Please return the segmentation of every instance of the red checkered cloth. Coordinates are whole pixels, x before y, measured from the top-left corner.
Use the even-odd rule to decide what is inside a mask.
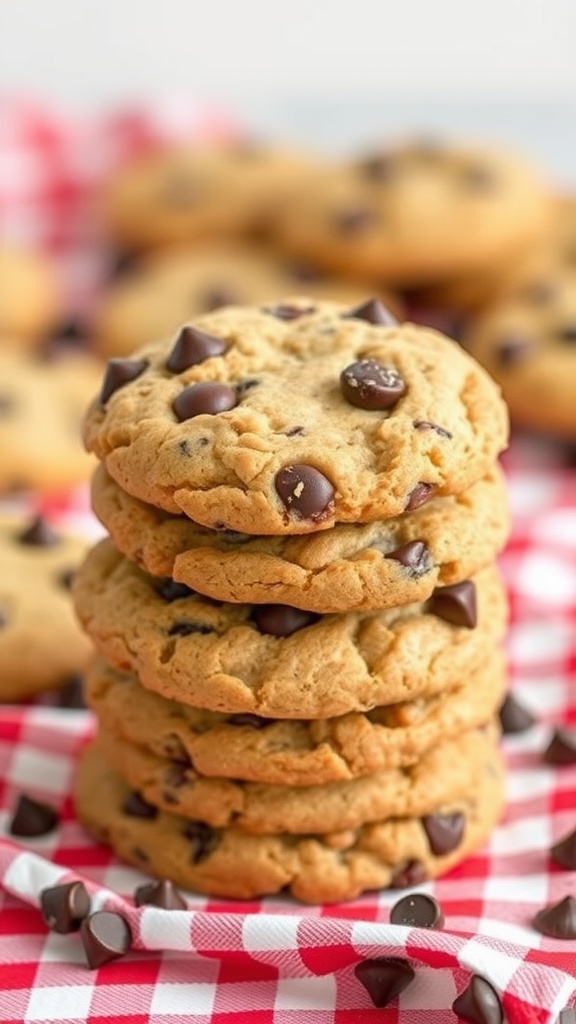
[[[553,724],[576,724],[576,470],[553,462],[552,448],[515,445],[506,460],[514,515],[514,533],[502,563],[513,607],[509,646],[513,690],[540,720],[528,733],[505,739],[509,770],[507,812],[488,844],[447,876],[419,888],[440,900],[447,920],[442,931],[430,931],[389,925],[389,910],[399,893],[373,893],[347,904],[304,908],[285,898],[240,903],[190,896],[188,912],[133,907],[131,895],[146,876],[124,865],[86,835],[75,818],[69,794],[77,752],[94,728],[88,713],[40,707],[3,708],[0,717],[0,1023],[129,1024],[243,1024],[346,1024],[385,1020],[393,1024],[448,1024],[457,1020],[450,1007],[474,973],[482,975],[500,992],[508,1024],[535,1024],[555,1021],[563,1008],[576,1005],[576,943],[542,937],[530,924],[537,910],[575,891],[576,874],[554,866],[549,855],[550,846],[576,825],[576,765],[554,769],[541,760]],[[125,958],[90,971],[79,938],[48,933],[37,908],[42,888],[80,877],[93,895],[93,908],[119,909],[131,926],[134,949]],[[407,957],[416,969],[415,980],[386,1011],[375,1009],[352,969],[361,959],[385,956]],[[8,826],[18,795],[24,792],[57,808],[61,820],[56,831],[20,846],[9,838]],[[93,530],[83,491],[69,499],[27,505],[50,515],[53,521]],[[51,195],[31,207],[30,230],[56,246],[47,225],[54,223]],[[47,180],[28,152],[6,154],[0,145],[0,167],[26,168],[31,181]],[[79,141],[97,129],[73,125],[63,151],[74,153]],[[12,139],[33,137],[15,117]],[[62,252],[69,254],[79,244],[77,239],[61,241]],[[67,137],[68,125],[54,118],[56,132]],[[14,199],[14,222],[27,205]],[[85,153],[75,155],[81,167],[91,164]],[[0,202],[6,199],[5,182],[0,181]]]

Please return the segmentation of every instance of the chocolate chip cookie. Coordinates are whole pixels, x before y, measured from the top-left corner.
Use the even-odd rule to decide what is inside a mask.
[[[38,252],[0,243],[0,349],[34,350],[55,326],[61,313],[62,298],[54,270],[48,259]]]

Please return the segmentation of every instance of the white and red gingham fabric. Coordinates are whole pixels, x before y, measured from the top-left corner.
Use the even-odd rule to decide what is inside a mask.
[[[542,763],[542,753],[554,724],[576,724],[576,473],[552,447],[516,440],[505,460],[514,515],[513,538],[501,562],[511,597],[512,621],[508,645],[513,690],[540,720],[529,732],[505,740],[509,768],[507,812],[489,844],[444,878],[420,887],[440,900],[446,917],[444,930],[431,932],[389,925],[389,909],[400,894],[382,891],[339,906],[302,907],[284,897],[244,903],[190,896],[187,913],[134,908],[131,895],[146,876],[116,860],[107,849],[92,842],[77,823],[69,794],[76,755],[94,727],[87,713],[42,707],[0,708],[0,1024],[119,1024],[244,1024],[346,1024],[382,1021],[400,1024],[456,1024],[451,1005],[474,972],[483,976],[500,992],[507,1024],[546,1024],[557,1020],[562,1009],[576,1005],[576,942],[547,939],[532,928],[533,915],[544,905],[576,892],[576,873],[559,869],[549,858],[550,845],[576,826],[576,766],[553,768]],[[48,933],[37,908],[40,889],[76,877],[82,878],[93,895],[93,908],[117,908],[130,922],[134,949],[128,956],[94,971],[88,970],[79,937]],[[1,136],[0,167],[10,169],[5,182],[0,172],[0,208],[11,207],[15,226],[30,202],[28,233],[67,257],[83,244],[80,229],[53,245],[60,217],[50,205],[59,188],[14,196],[14,167],[28,167],[29,185],[46,179],[43,144],[35,151],[36,130],[25,130],[30,105],[12,109]],[[384,956],[407,957],[416,969],[416,979],[387,1010],[375,1009],[352,969],[359,960]],[[24,792],[57,808],[61,822],[53,833],[20,846],[9,837],[8,826],[18,795]],[[68,498],[28,504],[59,522],[93,531],[83,491]],[[74,154],[79,141],[96,131],[106,136],[105,125],[74,126],[51,116],[63,153]],[[91,185],[84,180],[77,187],[83,195]],[[86,154],[78,154],[78,165],[86,167]]]

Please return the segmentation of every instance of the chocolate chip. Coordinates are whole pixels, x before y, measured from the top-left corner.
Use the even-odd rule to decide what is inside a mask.
[[[122,810],[126,815],[140,818],[153,819],[157,816],[158,812],[157,808],[149,804],[136,790],[127,795],[123,803]]]
[[[44,921],[51,930],[60,934],[67,934],[78,930],[83,919],[87,917],[90,912],[90,898],[85,886],[81,881],[70,882],[45,889],[40,892],[40,908]]]
[[[576,728],[571,729],[566,727],[558,727],[554,731],[548,745],[543,754],[543,758],[546,763],[557,765],[572,765],[576,763]]]
[[[162,599],[169,603],[192,595],[196,592],[184,584],[177,582],[170,578],[165,578],[157,587],[157,592]]]
[[[136,889],[134,895],[134,902],[137,907],[148,905],[154,906],[166,910],[187,910],[187,903],[170,880],[161,880],[157,882],[144,884]]]
[[[189,621],[179,620],[171,626],[168,632],[168,636],[188,636],[196,633],[205,635],[214,631],[208,626],[202,623],[193,622]]]
[[[75,675],[70,678],[63,687],[61,687],[57,693],[57,707],[72,710],[82,710],[88,708],[84,698],[84,682],[82,677]]]
[[[429,550],[424,542],[420,541],[412,541],[385,555],[385,558],[399,562],[404,568],[408,570],[408,575],[412,578],[419,578],[431,569],[433,564]]]
[[[372,298],[341,315],[343,319],[358,319],[374,325],[390,326],[394,326],[398,324],[397,320],[386,308],[378,298]]]
[[[355,965],[354,972],[356,977],[366,990],[374,1005],[379,1008],[387,1007],[395,997],[405,990],[415,977],[415,971],[406,961],[399,958],[386,958],[367,960]]]
[[[190,766],[186,763],[175,762],[166,768],[163,778],[166,785],[172,788],[179,788],[190,781],[189,770]]]
[[[147,369],[148,361],[143,359],[137,360],[114,358],[108,362],[99,398],[100,405],[105,405],[114,392],[140,376]]]
[[[97,911],[82,921],[80,932],[89,967],[95,969],[126,954],[130,948],[132,939],[131,932],[128,924],[120,914],[109,911]]]
[[[477,621],[476,587],[473,581],[468,580],[460,583],[435,589],[427,607],[431,613],[454,625],[469,628],[475,628]]]
[[[511,337],[500,340],[496,350],[496,356],[500,365],[503,367],[513,366],[525,359],[533,345],[531,339],[521,336]]]
[[[35,837],[43,835],[53,830],[58,822],[58,816],[54,808],[44,803],[32,799],[25,795],[20,795],[15,812],[9,826],[9,832],[13,835],[24,837]]]
[[[178,735],[174,733],[170,733],[166,738],[163,744],[163,752],[166,757],[181,764],[191,767],[192,763],[191,759],[182,741]]]
[[[376,218],[374,212],[369,209],[361,207],[343,209],[335,212],[333,221],[336,231],[342,234],[355,234],[374,224]]]
[[[534,716],[509,693],[506,697],[500,709],[499,714],[502,731],[504,735],[521,733],[531,728],[535,721]]]
[[[285,436],[289,437],[298,436],[303,436],[305,432],[305,428],[302,426],[294,426],[284,431]]]
[[[265,312],[281,320],[290,321],[311,313],[315,312],[315,307],[312,305],[306,307],[280,303],[276,305],[263,307]]]
[[[107,279],[110,281],[123,277],[137,268],[138,264],[138,256],[134,251],[126,250],[120,250],[112,254],[106,272]]]
[[[402,865],[398,866],[393,874],[390,884],[390,888],[404,888],[418,885],[427,880],[427,873],[423,864],[416,860],[409,860]]]
[[[441,929],[444,925],[444,916],[437,900],[431,896],[421,892],[401,898],[390,910],[390,922],[397,925],[435,929]]]
[[[41,516],[37,516],[27,528],[17,536],[18,541],[22,544],[33,546],[50,547],[60,543],[61,538],[47,523]]]
[[[256,729],[261,729],[272,724],[276,720],[264,718],[248,712],[235,714],[228,718],[228,724],[234,726],[240,727],[247,726]]]
[[[260,384],[260,380],[254,378],[241,381],[236,385],[235,389],[237,397],[240,400],[247,392]]]
[[[576,828],[553,845],[550,852],[553,860],[560,866],[569,870],[576,870]]]
[[[576,324],[567,324],[559,331],[557,336],[560,341],[564,343],[572,343],[576,342]]]
[[[200,301],[203,310],[210,311],[222,308],[226,306],[239,304],[240,300],[237,294],[230,290],[224,287],[213,287],[205,292]]]
[[[394,407],[406,391],[406,384],[398,372],[392,367],[385,366],[372,359],[364,359],[349,365],[342,372],[340,376],[340,386],[343,396],[351,405],[365,410],[376,411],[384,410]]]
[[[208,334],[191,326],[183,326],[180,331],[175,343],[166,361],[166,368],[174,373],[180,373],[210,358],[223,355],[229,347],[227,342],[222,338]]]
[[[281,637],[287,637],[300,630],[318,621],[320,617],[319,615],[286,605],[278,604],[255,606],[252,617],[260,633]]]
[[[147,852],[140,847],[136,846],[132,848],[131,853],[139,860],[143,862],[149,862],[150,858]]]
[[[411,511],[419,507],[432,498],[435,492],[434,485],[423,482],[419,482],[412,490],[409,494],[404,511]]]
[[[536,914],[533,920],[533,924],[536,930],[545,935],[559,939],[576,939],[576,899],[570,895],[565,897],[558,902],[545,907]]]
[[[485,979],[478,975],[474,975],[466,989],[457,998],[452,1005],[453,1012],[459,1017],[470,1024],[503,1024],[503,1012],[499,998],[495,990]]]
[[[189,821],[186,825],[183,831],[185,838],[191,841],[192,849],[192,853],[191,858],[193,863],[198,864],[207,859],[219,843],[219,835],[205,823],[196,821]]]
[[[76,570],[72,568],[67,568],[69,569],[61,570],[58,576],[58,581],[64,589],[70,590],[72,585]]]
[[[216,415],[234,408],[237,404],[236,392],[227,385],[213,381],[209,381],[191,385],[180,393],[173,403],[173,408],[180,422],[202,414]]]
[[[440,426],[429,421],[414,421],[414,428],[420,430],[432,430],[440,436],[451,440],[453,436],[451,432]]]
[[[434,855],[441,856],[449,853],[458,847],[462,839],[465,828],[465,816],[460,811],[448,814],[433,814],[422,817],[421,822],[426,833],[431,851]]]
[[[275,483],[276,490],[286,510],[299,518],[309,519],[315,522],[320,522],[331,514],[333,510],[334,489],[332,484],[319,470],[307,465],[296,464],[289,466],[285,466],[276,474]]]

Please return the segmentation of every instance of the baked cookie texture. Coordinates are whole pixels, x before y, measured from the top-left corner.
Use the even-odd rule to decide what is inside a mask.
[[[55,271],[47,257],[35,251],[11,245],[0,243],[0,352],[7,348],[22,351],[35,350],[55,326],[62,313],[63,300]]]
[[[125,491],[166,511],[181,513],[209,528],[271,535],[314,532],[341,522],[369,522],[409,512],[435,495],[458,494],[487,474],[507,440],[507,412],[493,381],[463,350],[433,330],[393,323],[380,305],[351,310],[335,304],[302,300],[270,308],[228,308],[200,318],[174,340],[143,348],[130,360],[110,365],[101,393],[89,407],[84,426],[84,441]]]
[[[92,646],[78,625],[74,612],[70,593],[71,579],[86,551],[86,542],[53,529],[42,519],[29,520],[19,516],[3,514],[0,520],[0,701],[18,702],[47,690],[60,688],[86,669],[92,655]]]

